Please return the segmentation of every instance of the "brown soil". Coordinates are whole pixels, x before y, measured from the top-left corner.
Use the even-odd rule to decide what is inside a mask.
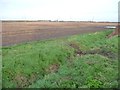
[[[85,54],[81,51],[83,50],[80,50],[79,44],[75,42],[73,42],[73,41],[69,43],[69,47],[70,46],[75,49],[75,55],[74,56],[76,56],[76,55],[79,56]]]
[[[49,66],[50,67],[46,69],[47,74],[48,73],[52,73],[57,72],[59,68],[59,64],[53,64]]]
[[[111,52],[112,51],[108,51],[101,49],[96,49],[94,50],[90,50],[85,52],[85,54],[99,54],[108,58],[112,59],[116,59],[116,57],[118,57],[116,54]]]
[[[24,76],[25,75],[19,74],[17,74],[13,80],[16,84],[18,88],[26,87],[33,83],[35,80],[36,82],[36,78],[37,79],[35,74],[30,75],[30,77],[29,78]]]
[[[94,32],[98,31],[105,30],[104,27],[107,25],[117,25],[117,23],[98,23],[82,22],[2,22],[2,45],[5,46],[16,44],[24,42],[32,41],[36,40],[40,40],[52,38],[61,37],[71,35],[85,33]]]
[[[118,35],[119,37],[120,33],[120,25],[116,26],[116,28],[109,36],[108,34],[108,38],[111,38],[113,36]]]
[[[116,57],[119,57],[114,53],[113,53],[110,51],[103,49],[104,48],[91,50],[86,51],[82,51],[79,46],[81,46],[75,42],[71,41],[73,42],[69,42],[69,46],[73,48],[74,48],[75,51],[74,56],[79,56],[89,54],[98,54],[106,57],[112,59],[116,59]]]
[[[28,81],[27,78],[22,75],[19,74],[18,76],[17,74],[14,80],[17,85],[18,89],[20,87],[24,87],[28,85]]]

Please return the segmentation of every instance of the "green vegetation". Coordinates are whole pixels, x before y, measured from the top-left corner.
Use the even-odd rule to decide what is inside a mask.
[[[16,88],[14,87],[44,88],[97,88],[114,88],[118,87],[118,81],[117,83],[118,77],[118,36],[115,36],[111,38],[106,38],[106,36],[110,34],[113,30],[107,30],[105,31],[87,34],[77,35],[66,37],[67,38],[54,39],[43,41],[38,41],[29,43],[21,44],[14,46],[4,47],[2,48],[3,64],[3,78],[2,83],[3,81],[3,87]]]
[[[0,89],[2,89],[2,49],[0,45]]]

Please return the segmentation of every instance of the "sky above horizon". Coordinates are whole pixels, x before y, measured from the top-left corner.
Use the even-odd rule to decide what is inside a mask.
[[[117,22],[118,20],[118,3],[120,0],[0,0],[0,20],[56,20],[73,21],[108,21]]]

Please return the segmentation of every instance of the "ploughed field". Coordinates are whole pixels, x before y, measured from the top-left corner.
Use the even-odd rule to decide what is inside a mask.
[[[6,21],[2,22],[2,44],[3,46],[7,46],[16,44],[26,42],[38,40],[42,40],[45,39],[61,37],[71,35],[84,33],[100,31],[101,30],[105,30],[105,28],[104,27],[108,25],[116,25],[116,23],[99,23],[95,22],[97,23],[85,22],[4,22]]]

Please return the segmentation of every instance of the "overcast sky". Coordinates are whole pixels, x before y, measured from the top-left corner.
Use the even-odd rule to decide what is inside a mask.
[[[114,21],[118,21],[118,1],[120,1],[120,0],[0,0],[0,19],[2,20],[6,19],[7,20],[25,20],[23,19],[28,20],[62,20],[79,21]]]

